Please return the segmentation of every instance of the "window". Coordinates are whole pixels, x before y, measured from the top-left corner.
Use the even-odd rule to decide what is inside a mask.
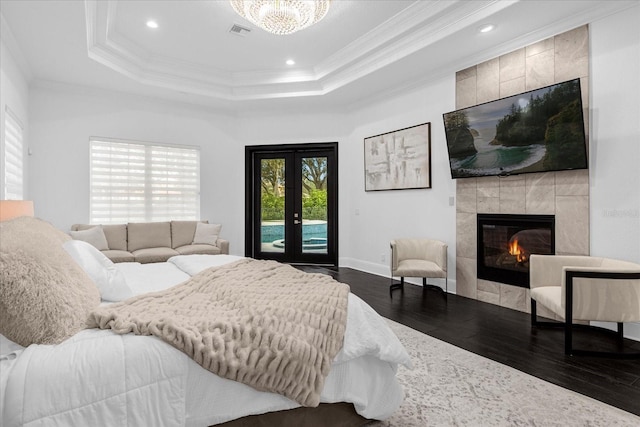
[[[199,219],[200,152],[198,147],[165,145],[100,138],[90,138],[90,192],[90,222],[96,224],[177,220],[194,220]]]
[[[6,107],[5,124],[4,163],[4,178],[3,199],[8,200],[22,200],[24,196],[23,173],[24,167],[23,152],[24,154],[23,137],[23,129],[19,121],[13,113]]]

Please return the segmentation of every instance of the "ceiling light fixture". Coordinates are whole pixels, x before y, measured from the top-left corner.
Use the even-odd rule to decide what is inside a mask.
[[[292,59],[288,59],[287,61],[286,59],[286,64],[290,66],[295,65],[295,61]]]
[[[486,33],[491,31],[495,29],[495,25],[491,24],[485,24],[478,29],[478,31],[482,33]]]
[[[157,29],[159,26],[157,22],[153,20],[149,20],[146,22],[146,26],[153,29]]]
[[[310,26],[319,21],[325,16],[329,8],[331,0],[230,0],[231,6],[239,15],[268,32],[278,35],[285,35],[290,34]]]

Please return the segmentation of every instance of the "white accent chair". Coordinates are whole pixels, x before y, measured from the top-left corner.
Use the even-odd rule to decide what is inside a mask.
[[[404,289],[404,277],[423,277],[423,290],[429,287],[435,288],[444,292],[445,298],[448,291],[447,274],[447,244],[438,240],[426,239],[419,239],[403,238],[390,241],[391,251],[391,275],[390,296],[394,289]],[[445,278],[445,289],[434,285],[427,285],[426,278]],[[393,283],[393,277],[400,277],[400,283]]]
[[[597,321],[617,323],[618,346],[623,347],[623,323],[640,321],[640,264],[607,258],[586,256],[530,255],[530,265],[531,322],[533,328],[540,326],[563,326],[565,330],[565,354],[570,355],[611,356],[629,358],[640,357],[640,353],[610,352],[599,352],[573,349],[572,336],[575,321]],[[560,318],[563,323],[537,321],[537,304],[542,305]]]

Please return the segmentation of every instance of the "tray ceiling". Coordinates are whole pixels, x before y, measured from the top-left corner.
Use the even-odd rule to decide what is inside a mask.
[[[314,26],[289,36],[278,36],[266,33],[236,15],[227,1],[152,1],[146,0],[24,1],[2,0],[2,39],[23,66],[25,73],[37,82],[64,83],[219,106],[259,105],[266,100],[306,99],[326,105],[351,104],[372,95],[426,79],[441,76],[585,23],[631,5],[634,1],[492,1],[335,0],[326,18]],[[242,36],[228,32],[235,23],[252,30]],[[496,24],[496,31],[480,34],[477,28],[486,23]],[[159,29],[149,29],[145,24],[149,18],[159,23]],[[285,65],[287,59],[295,59],[295,66]]]

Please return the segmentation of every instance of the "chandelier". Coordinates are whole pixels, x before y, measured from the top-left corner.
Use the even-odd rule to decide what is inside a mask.
[[[319,21],[325,16],[329,8],[331,0],[230,0],[231,5],[237,13],[257,26],[271,33],[279,35],[285,35],[290,34],[310,26]]]

